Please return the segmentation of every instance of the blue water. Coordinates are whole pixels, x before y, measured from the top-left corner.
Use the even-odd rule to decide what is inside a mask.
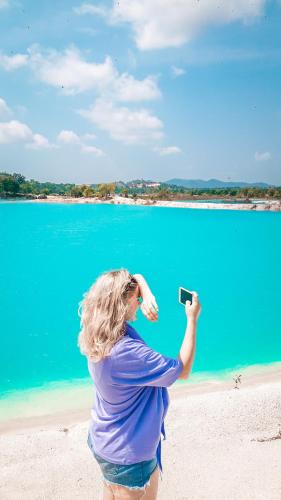
[[[88,376],[85,359],[80,354],[77,347],[79,324],[77,313],[78,302],[100,272],[115,268],[126,267],[133,273],[142,273],[148,280],[157,298],[160,310],[159,322],[153,325],[140,316],[135,326],[151,347],[167,355],[177,356],[185,329],[185,313],[177,298],[179,285],[198,291],[203,308],[199,323],[194,373],[219,371],[247,365],[269,363],[281,360],[280,312],[281,308],[280,284],[281,280],[281,213],[219,210],[203,210],[132,206],[43,204],[29,202],[5,203],[0,205],[0,225],[1,229],[0,252],[1,263],[0,272],[1,321],[0,388],[4,397],[11,391],[41,386],[49,382],[82,379]]]

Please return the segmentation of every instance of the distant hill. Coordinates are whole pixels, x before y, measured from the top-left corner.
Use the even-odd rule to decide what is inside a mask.
[[[248,187],[267,188],[271,186],[270,184],[258,182],[256,183],[250,183],[238,181],[228,182],[227,180],[226,182],[216,179],[211,179],[207,181],[199,179],[181,179],[176,178],[165,181],[165,184],[180,186],[187,188],[206,188],[234,188],[238,187],[241,188]]]

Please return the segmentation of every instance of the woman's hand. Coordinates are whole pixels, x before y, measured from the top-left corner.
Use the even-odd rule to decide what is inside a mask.
[[[197,292],[192,291],[192,305],[190,301],[186,301],[185,307],[185,311],[187,316],[190,321],[190,319],[194,319],[197,321],[198,318],[201,311],[201,305],[200,305]]]
[[[143,276],[139,274],[135,274],[134,276],[138,283],[139,287],[140,295],[142,299],[141,310],[145,317],[150,321],[158,321],[158,306],[156,300]]]
[[[143,300],[141,304],[141,310],[144,315],[148,320],[153,322],[158,320],[158,306],[155,298],[152,294],[148,294],[141,298],[143,299]]]

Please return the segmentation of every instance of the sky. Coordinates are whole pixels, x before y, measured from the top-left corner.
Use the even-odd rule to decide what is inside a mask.
[[[42,181],[85,183],[94,183],[143,178],[164,181],[172,178],[203,179],[217,178],[226,181],[266,182],[281,185],[281,0],[130,0],[86,2],[59,0],[55,2],[40,2],[33,0],[0,0],[0,171],[19,172],[27,177]]]

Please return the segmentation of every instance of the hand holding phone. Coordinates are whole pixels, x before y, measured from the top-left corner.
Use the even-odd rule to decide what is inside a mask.
[[[179,289],[179,302],[184,305],[185,305],[185,310],[186,314],[189,319],[194,318],[197,320],[201,311],[201,306],[198,299],[198,295],[195,291],[191,292],[188,290],[181,287]]]

